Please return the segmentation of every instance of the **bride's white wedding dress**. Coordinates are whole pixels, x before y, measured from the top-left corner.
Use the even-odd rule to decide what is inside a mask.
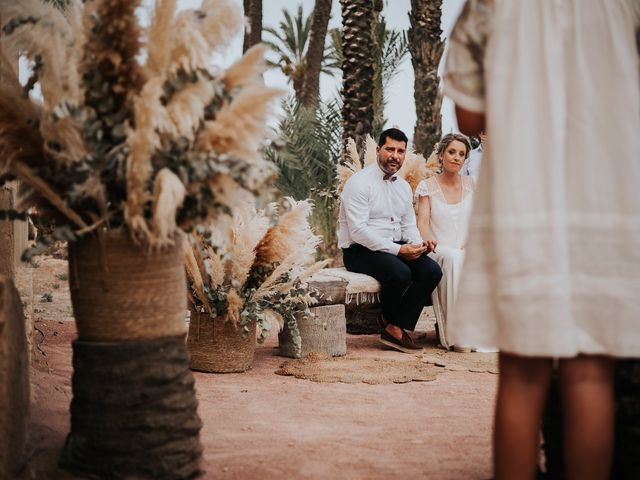
[[[420,182],[415,193],[417,197],[428,196],[430,201],[430,221],[429,228],[437,243],[436,251],[429,254],[441,267],[443,274],[442,280],[432,294],[433,306],[439,333],[440,344],[447,349],[452,346],[447,336],[447,314],[453,306],[455,299],[465,254],[464,248],[466,243],[468,223],[472,207],[475,179],[469,176],[461,176],[462,184],[462,193],[460,203],[448,204],[436,177],[434,176]]]

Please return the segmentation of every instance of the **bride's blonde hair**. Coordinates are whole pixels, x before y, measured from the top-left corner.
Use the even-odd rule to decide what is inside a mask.
[[[441,139],[436,145],[434,149],[434,154],[435,152],[440,162],[445,150],[452,141],[459,141],[465,145],[466,149],[465,159],[468,158],[469,154],[471,150],[471,145],[470,141],[468,137],[460,133],[449,133],[444,135]]]

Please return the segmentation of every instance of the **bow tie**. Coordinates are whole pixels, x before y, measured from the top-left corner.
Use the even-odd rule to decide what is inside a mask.
[[[397,176],[394,176],[394,174],[384,174],[383,179],[385,181],[389,181],[393,182],[397,180]]]

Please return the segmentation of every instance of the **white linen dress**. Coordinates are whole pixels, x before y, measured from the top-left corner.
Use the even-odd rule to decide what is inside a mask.
[[[445,72],[445,91],[461,108],[485,113],[488,138],[472,214],[466,257],[455,314],[448,321],[453,343],[469,344],[527,356],[571,357],[581,353],[631,357],[640,356],[640,81],[636,37],[640,22],[640,0],[478,0],[467,3],[451,37]]]
[[[433,306],[438,328],[440,344],[447,349],[452,346],[447,334],[447,314],[453,307],[455,301],[465,255],[464,247],[466,243],[468,223],[473,201],[473,194],[475,187],[475,181],[473,177],[467,176],[461,176],[461,201],[453,204],[447,203],[445,196],[435,176],[420,182],[415,191],[416,197],[428,196],[430,203],[430,221],[429,228],[437,243],[436,251],[429,254],[441,267],[444,276],[432,294]]]

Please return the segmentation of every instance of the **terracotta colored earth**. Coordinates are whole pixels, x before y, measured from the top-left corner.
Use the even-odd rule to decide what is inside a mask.
[[[257,350],[253,369],[243,374],[195,374],[200,405],[199,412],[204,424],[201,435],[204,447],[203,478],[210,479],[447,479],[491,479],[491,422],[497,375],[439,369],[435,381],[383,385],[330,383],[318,383],[274,374],[285,358],[277,356],[277,338],[271,338]],[[29,463],[21,479],[70,479],[74,477],[57,468],[57,460],[69,428],[68,406],[71,399],[71,341],[75,334],[65,282],[55,279],[66,270],[66,262],[45,257],[32,272],[34,290],[30,293],[35,319],[34,360],[31,372],[32,397]],[[380,348],[374,335],[348,336],[348,355],[407,360],[407,355]],[[432,325],[421,321],[419,329],[428,330],[427,343],[434,342]],[[54,302],[39,302],[43,293],[52,293]],[[52,289],[52,282],[62,285]]]

